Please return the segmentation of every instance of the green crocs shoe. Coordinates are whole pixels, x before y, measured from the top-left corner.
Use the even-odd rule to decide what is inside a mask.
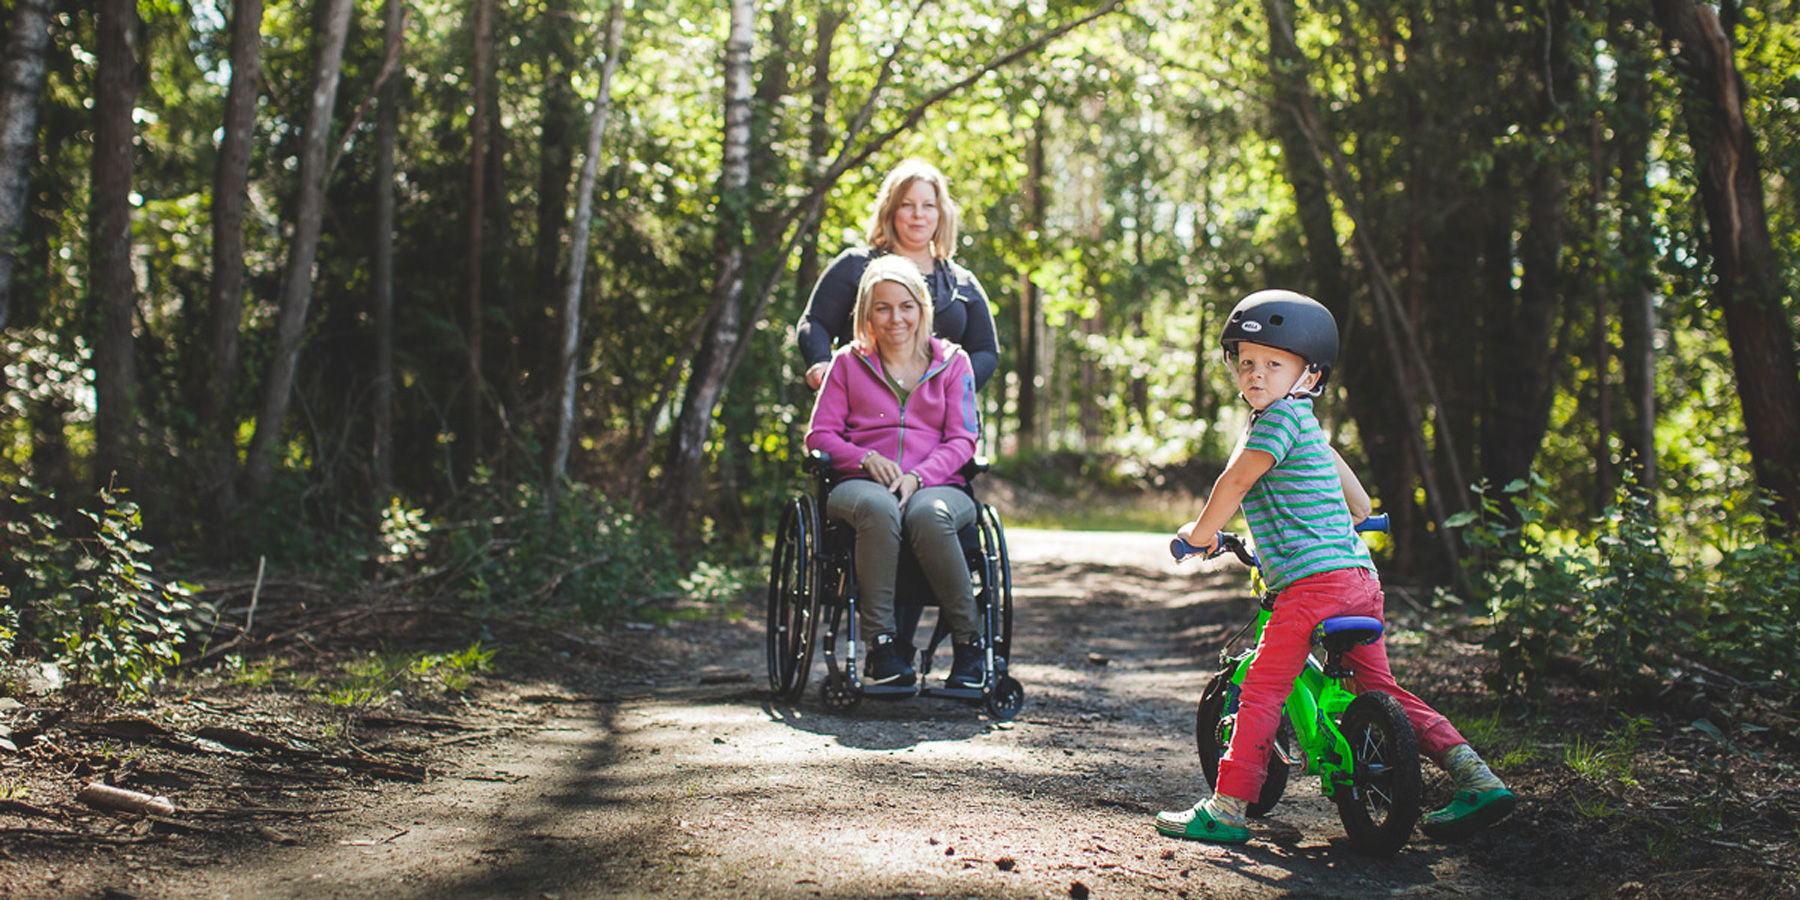
[[[1203,802],[1188,810],[1159,812],[1154,822],[1159,832],[1171,836],[1224,844],[1240,844],[1249,841],[1250,833],[1246,827],[1227,825],[1213,818]]]
[[[1517,797],[1504,787],[1483,791],[1457,791],[1449,805],[1421,816],[1419,828],[1427,836],[1441,840],[1460,840],[1497,823],[1511,813],[1517,804]]]

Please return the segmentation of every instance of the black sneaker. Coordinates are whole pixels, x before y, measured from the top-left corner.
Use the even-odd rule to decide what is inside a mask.
[[[878,634],[869,641],[865,680],[872,685],[911,686],[916,680],[916,672],[900,652],[892,634]]]
[[[958,643],[953,645],[954,656],[951,671],[945,681],[945,686],[949,688],[980,689],[985,682],[984,671],[985,655],[982,645],[977,641],[966,644]]]

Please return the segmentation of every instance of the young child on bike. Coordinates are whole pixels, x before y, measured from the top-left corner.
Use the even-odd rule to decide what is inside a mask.
[[[1242,506],[1266,584],[1279,595],[1241,690],[1232,738],[1219,767],[1215,792],[1188,810],[1158,813],[1155,826],[1164,834],[1219,843],[1247,842],[1246,807],[1259,795],[1286,698],[1309,653],[1313,630],[1322,619],[1343,614],[1383,618],[1383,595],[1370,554],[1352,524],[1369,514],[1369,501],[1359,481],[1328,442],[1311,409],[1335,362],[1339,334],[1332,315],[1317,301],[1292,291],[1265,289],[1239,301],[1225,325],[1221,342],[1244,400],[1253,408],[1250,424],[1196,520],[1181,527],[1179,536],[1194,546],[1217,553],[1219,532]],[[1420,750],[1454,778],[1453,801],[1421,818],[1421,829],[1434,838],[1460,838],[1499,821],[1511,811],[1517,800],[1446,718],[1397,685],[1390,670],[1382,640],[1346,653],[1360,691],[1381,690],[1399,700],[1414,728]]]

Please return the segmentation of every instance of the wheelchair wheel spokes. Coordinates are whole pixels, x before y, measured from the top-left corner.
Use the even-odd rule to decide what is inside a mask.
[[[1334,796],[1349,839],[1358,850],[1371,855],[1391,855],[1406,843],[1421,811],[1422,779],[1416,739],[1404,710],[1392,696],[1382,692],[1370,692],[1357,697],[1344,714],[1340,727],[1351,749],[1352,783],[1340,786]]]
[[[994,649],[997,657],[1009,658],[1013,605],[1011,570],[1003,528],[997,511],[990,505],[983,505],[980,510],[979,522],[982,551],[986,561],[983,588],[992,594],[990,599],[994,613]]]
[[[767,650],[770,688],[779,700],[794,701],[803,694],[810,672],[817,625],[817,566],[819,523],[814,497],[802,494],[784,509],[771,560],[767,615]]]

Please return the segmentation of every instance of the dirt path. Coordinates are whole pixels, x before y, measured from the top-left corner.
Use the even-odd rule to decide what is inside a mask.
[[[1025,709],[1014,723],[991,723],[984,710],[941,700],[867,701],[849,718],[826,713],[813,690],[796,706],[771,704],[765,689],[761,626],[756,617],[649,631],[632,655],[651,667],[598,673],[592,687],[520,687],[490,699],[485,728],[439,744],[433,763],[443,773],[423,785],[374,784],[350,796],[342,812],[293,829],[294,845],[254,843],[225,857],[133,865],[128,851],[102,863],[108,896],[249,898],[492,897],[1231,897],[1556,896],[1469,864],[1478,842],[1452,847],[1418,840],[1391,861],[1361,858],[1342,845],[1341,826],[1311,779],[1299,780],[1250,845],[1228,849],[1165,839],[1149,826],[1154,811],[1187,803],[1203,788],[1191,748],[1192,712],[1212,651],[1246,612],[1236,573],[1201,574],[1166,562],[1156,536],[1026,532],[1009,533],[1017,587],[1016,674],[1028,691]],[[92,897],[97,881],[66,872],[45,895]]]

